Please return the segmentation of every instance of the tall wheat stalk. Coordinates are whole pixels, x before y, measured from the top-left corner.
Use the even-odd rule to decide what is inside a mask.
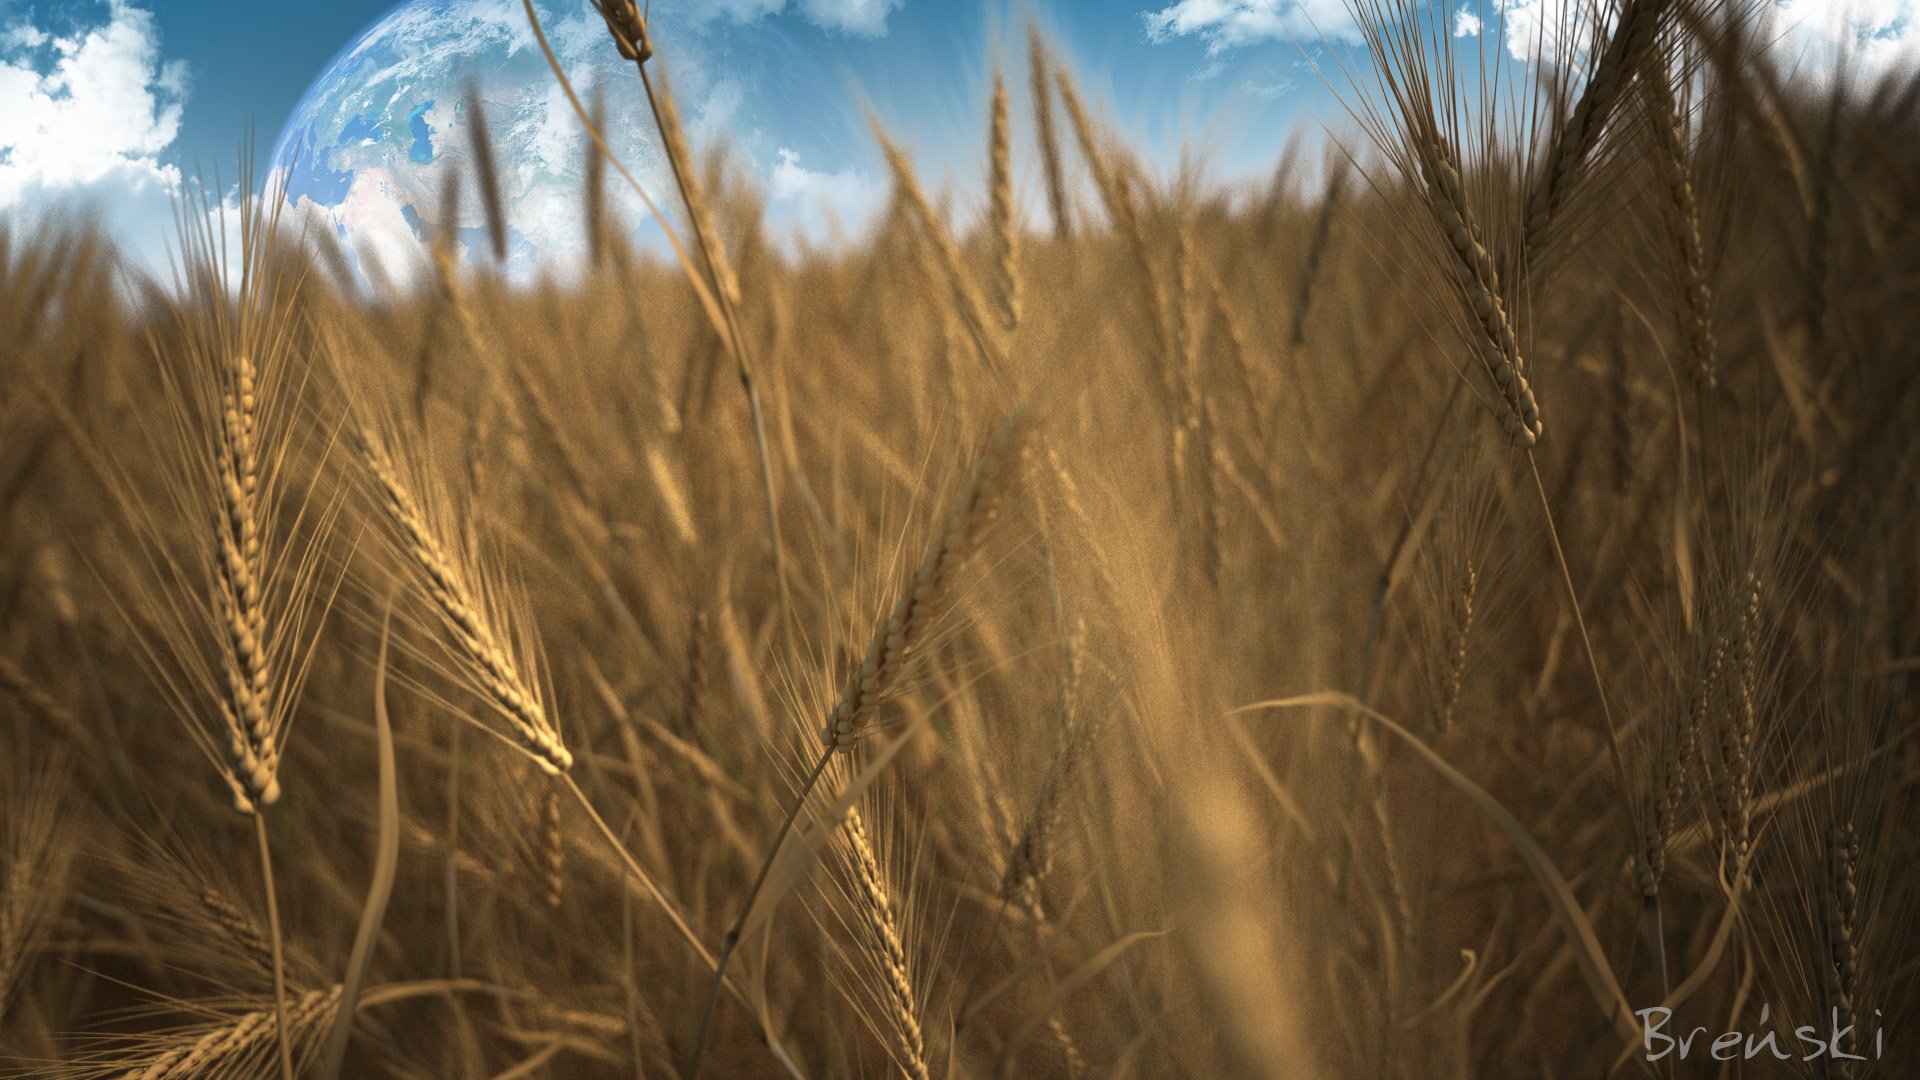
[[[869,638],[863,658],[847,679],[823,730],[824,750],[800,786],[742,905],[741,913],[723,940],[706,1006],[694,1042],[689,1071],[697,1074],[706,1031],[711,1023],[726,966],[800,812],[835,755],[848,752],[875,727],[881,707],[897,693],[919,658],[919,648],[945,604],[952,578],[997,514],[1003,497],[1026,455],[1032,418],[1023,406],[1001,425],[978,452],[970,476],[919,563]]]

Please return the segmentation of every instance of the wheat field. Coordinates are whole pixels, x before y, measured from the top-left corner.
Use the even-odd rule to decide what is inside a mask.
[[[593,260],[578,280],[521,287],[441,236],[423,284],[360,280],[338,249],[282,220],[274,192],[232,208],[184,206],[175,280],[145,278],[84,223],[0,236],[0,1074],[57,1077],[1294,1077],[1911,1076],[1920,1064],[1915,681],[1920,669],[1920,78],[1804,80],[1773,58],[1755,8],[1731,1],[1631,0],[1558,28],[1576,62],[1492,81],[1441,10],[1401,0],[1354,0],[1374,69],[1336,84],[1351,120],[1286,151],[1268,184],[1231,183],[1130,147],[1038,32],[1018,43],[986,101],[977,175],[938,185],[877,125],[894,194],[869,232],[796,258],[766,233],[760,198],[717,147],[688,144],[640,8],[605,0],[602,11],[672,168],[659,202],[678,254],[635,248],[606,208],[623,175],[600,158],[579,201]],[[503,228],[487,160],[458,190]]]

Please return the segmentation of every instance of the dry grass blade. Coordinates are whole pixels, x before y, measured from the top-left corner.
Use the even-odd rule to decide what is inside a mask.
[[[400,825],[395,745],[387,704],[388,645],[391,628],[391,604],[383,625],[375,675],[374,719],[378,754],[378,833],[373,876],[355,937],[320,1075],[325,1080],[336,1080],[343,1066],[362,989],[366,979],[397,876]]]

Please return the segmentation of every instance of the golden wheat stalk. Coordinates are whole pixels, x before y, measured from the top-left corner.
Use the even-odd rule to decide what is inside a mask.
[[[853,899],[866,942],[880,968],[890,1039],[897,1064],[912,1080],[927,1080],[928,1074],[920,1012],[892,895],[870,840],[858,806],[848,811],[842,831],[857,893]]]
[[[846,681],[823,732],[829,749],[849,750],[870,729],[882,706],[902,684],[918,654],[918,649],[943,604],[954,574],[996,515],[1006,489],[1027,452],[1028,416],[1023,409],[1005,422],[980,451],[971,476],[922,559],[869,640],[863,659]]]
[[[545,771],[557,775],[571,767],[573,759],[549,713],[543,691],[525,647],[508,630],[505,610],[489,600],[481,571],[473,564],[477,555],[452,542],[402,474],[381,440],[363,428],[357,431],[360,456],[375,485],[378,506],[397,537],[396,552],[437,615],[457,676],[486,702],[491,712],[505,722],[510,739]]]
[[[1030,83],[1035,121],[1055,239],[1064,243],[1072,237],[1071,211],[1069,206],[1053,108],[1049,56],[1037,25],[1029,23],[1028,31]]]
[[[1458,161],[1449,141],[1429,115],[1421,126],[1414,149],[1426,184],[1426,204],[1456,260],[1458,272],[1455,279],[1468,310],[1481,333],[1478,348],[1482,364],[1498,396],[1500,421],[1509,440],[1530,448],[1536,444],[1544,428],[1512,322],[1503,301],[1498,273],[1467,201]]]
[[[1555,128],[1543,165],[1526,204],[1523,256],[1537,252],[1602,136],[1618,102],[1656,40],[1668,0],[1627,0],[1604,48],[1571,111]]]
[[[1680,322],[1695,381],[1709,390],[1718,384],[1718,347],[1713,322],[1713,294],[1708,280],[1702,235],[1684,119],[1677,102],[1663,56],[1655,55],[1647,61],[1644,83],[1654,106],[1650,125],[1658,147],[1657,162],[1668,197],[1662,209],[1673,250],[1669,261],[1681,303]]]
[[[1019,236],[1014,203],[1008,98],[1003,79],[996,72],[990,109],[989,168],[991,233],[995,271],[995,299],[1002,328],[1009,333],[1017,329],[1021,313],[1021,279],[1019,269]]]

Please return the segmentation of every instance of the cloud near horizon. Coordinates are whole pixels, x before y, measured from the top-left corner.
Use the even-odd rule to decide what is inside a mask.
[[[162,250],[170,230],[172,200],[184,183],[179,167],[164,157],[178,136],[189,87],[189,72],[183,61],[163,59],[153,13],[124,0],[110,0],[103,21],[56,33],[23,17],[0,30],[0,158],[0,217],[34,220],[73,211],[101,213],[108,229],[145,255]]]
[[[1828,79],[1844,65],[1854,79],[1867,84],[1890,74],[1920,69],[1920,0],[1769,0],[1763,12],[1769,33],[1777,36],[1773,55],[1798,76]],[[1158,45],[1189,37],[1204,42],[1212,66],[1223,53],[1246,47],[1318,40],[1349,45],[1359,45],[1358,29],[1345,0],[1178,0],[1139,14],[1147,40]],[[1569,0],[1489,0],[1483,13],[1460,6],[1451,30],[1455,37],[1470,37],[1497,24],[1509,55],[1522,62],[1563,62],[1570,42],[1584,41],[1585,6]],[[1570,35],[1559,30],[1570,16],[1581,23]]]
[[[783,230],[790,238],[819,243],[829,238],[837,229],[858,230],[870,223],[877,215],[888,193],[888,186],[857,167],[829,173],[804,167],[797,152],[784,146],[778,150],[779,160],[768,179],[768,196],[774,208],[790,216]]]

